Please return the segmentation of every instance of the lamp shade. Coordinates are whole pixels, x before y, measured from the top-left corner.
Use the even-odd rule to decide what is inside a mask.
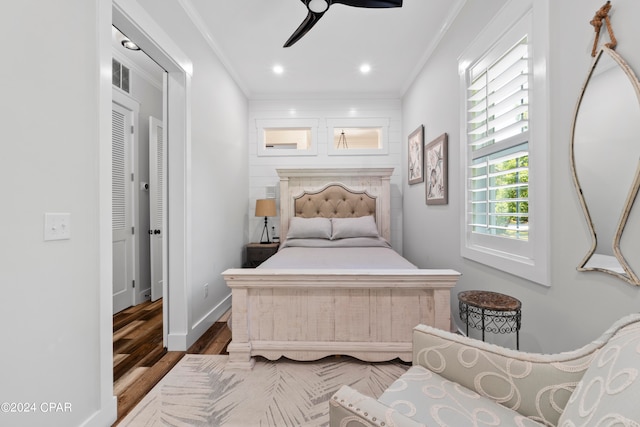
[[[273,217],[277,215],[276,210],[276,199],[257,199],[256,202],[255,216],[262,217]]]

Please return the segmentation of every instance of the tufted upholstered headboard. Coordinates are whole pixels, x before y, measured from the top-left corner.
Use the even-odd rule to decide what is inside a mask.
[[[357,191],[348,189],[342,184],[329,184],[323,189],[316,191],[305,191],[299,196],[294,198],[294,215],[298,217],[310,218],[313,217],[324,217],[329,218],[336,217],[340,218],[353,217],[360,217],[369,215],[373,215],[375,220],[376,210],[376,197],[370,195],[365,191]]]
[[[286,236],[288,229],[289,219],[294,216],[311,217],[321,216],[328,217],[354,217],[368,215],[374,215],[380,236],[390,241],[390,204],[390,177],[394,168],[333,168],[329,169],[277,169],[280,180],[280,233],[282,241]]]

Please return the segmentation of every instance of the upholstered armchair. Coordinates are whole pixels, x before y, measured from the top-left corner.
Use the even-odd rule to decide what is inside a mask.
[[[634,314],[619,320],[598,339],[578,350],[552,355],[526,353],[508,349],[422,325],[417,326],[413,332],[413,365],[376,400],[363,395],[347,386],[343,386],[330,400],[330,427],[389,426],[519,426],[639,426],[640,412],[640,314]]]

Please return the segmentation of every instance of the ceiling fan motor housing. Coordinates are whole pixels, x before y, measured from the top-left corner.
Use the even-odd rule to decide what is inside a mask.
[[[343,4],[348,6],[364,8],[385,8],[402,7],[403,0],[301,0],[303,4],[307,7],[308,11],[307,17],[286,42],[284,47],[289,47],[294,44],[304,36],[320,19],[333,3]]]
[[[307,8],[311,11],[315,13],[323,13],[329,8],[330,4],[328,1],[324,0],[309,0],[307,6]]]

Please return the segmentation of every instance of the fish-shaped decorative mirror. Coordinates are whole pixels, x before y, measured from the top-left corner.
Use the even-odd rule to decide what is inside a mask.
[[[640,82],[622,57],[609,47],[603,46],[596,54],[577,104],[573,125],[571,147],[571,166],[577,191],[592,236],[592,246],[578,267],[578,271],[599,271],[608,273],[635,285],[640,285],[640,281],[634,270],[625,257],[621,248],[621,242],[640,184]]]

